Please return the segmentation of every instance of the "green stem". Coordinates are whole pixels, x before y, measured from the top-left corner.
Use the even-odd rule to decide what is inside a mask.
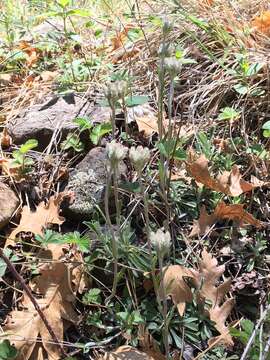
[[[163,330],[163,339],[165,348],[166,358],[168,360],[170,359],[169,350],[169,330],[168,311],[168,307],[164,283],[163,264],[163,258],[162,254],[158,253],[159,266],[160,270],[160,285],[162,302],[163,306],[162,307],[162,313],[164,325]]]
[[[174,83],[173,78],[171,78],[169,90],[168,101],[168,109],[169,123],[168,136],[168,140],[170,141],[172,137],[173,132],[172,131],[172,112],[173,106],[174,88]]]
[[[115,104],[113,102],[109,102],[111,103],[109,104],[111,108],[111,116],[112,132],[112,136],[114,140],[115,138],[115,133],[116,129],[115,120],[116,115]]]
[[[115,232],[112,225],[110,216],[109,207],[110,189],[112,172],[110,168],[107,175],[107,180],[105,194],[105,201],[104,199],[106,221],[109,227],[111,235],[113,263],[113,282],[112,291],[110,295],[106,300],[106,303],[110,303],[108,302],[114,297],[116,293],[117,283],[118,261],[118,257],[117,242],[115,235]]]

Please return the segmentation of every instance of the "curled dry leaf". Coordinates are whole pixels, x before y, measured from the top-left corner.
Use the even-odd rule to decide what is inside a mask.
[[[134,28],[135,27],[131,24],[129,24],[125,26],[122,31],[117,31],[115,37],[114,36],[111,40],[112,46],[112,51],[114,51],[124,46],[124,42],[125,44],[127,37],[128,39],[128,33],[130,29]]]
[[[0,135],[0,141],[1,147],[5,149],[5,148],[9,148],[10,147],[12,143],[12,139],[10,135],[9,135],[7,130],[5,127],[3,131]]]
[[[2,174],[4,174],[19,182],[21,179],[22,181],[21,165],[19,164],[14,165],[14,163],[13,159],[5,158],[0,158],[0,167],[2,171]]]
[[[251,225],[256,226],[254,227],[261,228],[263,225],[263,223],[255,218],[251,214],[244,210],[244,204],[237,204],[227,205],[223,202],[220,202],[217,206],[213,214],[208,215],[204,206],[201,209],[200,216],[198,220],[194,220],[192,230],[188,237],[192,237],[206,234],[215,223],[220,220],[231,220],[237,223],[238,226]]]
[[[231,172],[225,171],[215,179],[216,178],[211,177],[208,167],[208,160],[205,155],[201,155],[197,160],[193,162],[189,162],[186,164],[187,172],[194,178],[196,182],[200,183],[213,190],[219,192],[232,196],[238,196],[246,192],[248,192],[256,188],[262,186],[267,184],[260,181],[254,177],[252,177],[252,182],[249,183],[242,179],[238,166],[234,165]]]
[[[165,357],[161,354],[157,352],[153,351],[142,352],[130,346],[122,346],[113,352],[107,353],[102,357],[98,358],[98,360],[165,360]]]
[[[79,319],[73,308],[72,304],[75,298],[73,289],[74,273],[74,264],[64,262],[64,257],[63,246],[53,244],[49,244],[47,250],[42,250],[39,256],[41,264],[38,268],[41,274],[31,282],[30,286],[35,293],[39,295],[36,300],[46,317],[58,340],[62,342],[65,329],[72,323],[76,324]],[[57,360],[61,358],[61,354],[58,345],[54,343],[43,322],[39,316],[28,296],[24,292],[21,303],[22,310],[15,310],[10,313],[7,323],[4,328],[4,336],[18,349],[20,353],[16,360],[23,360],[34,359],[33,354],[38,352],[43,360],[41,346],[47,352],[46,357],[50,360]],[[42,346],[37,340],[40,335],[42,342]],[[64,324],[63,319],[67,321]]]
[[[144,133],[145,136],[149,137],[155,133],[158,133],[158,120],[157,116],[150,115],[146,115],[146,116],[137,117],[136,120],[136,122],[138,126],[139,131]],[[168,121],[169,120],[165,119],[163,121],[163,131],[167,132],[168,130]]]
[[[193,220],[193,226],[191,231],[189,235],[189,237],[194,237],[199,235],[202,236],[210,231],[210,228],[214,225],[216,221],[216,216],[215,218],[214,214],[209,215],[206,210],[205,206],[202,206],[200,210],[200,216],[198,220]]]
[[[38,49],[34,47],[28,42],[24,40],[21,40],[19,44],[19,48],[27,55],[27,65],[30,67],[34,66],[37,62],[39,59],[41,54],[39,49]]]
[[[219,336],[209,340],[209,346],[214,342],[217,344],[222,344],[226,346],[233,346],[233,341],[228,328],[225,323],[234,305],[234,299],[228,299],[223,302],[224,297],[229,291],[231,287],[231,282],[230,278],[219,285],[218,283],[225,270],[225,265],[218,266],[217,260],[205,250],[203,250],[199,264],[199,276],[195,278],[196,286],[199,290],[199,294],[202,299],[206,299],[211,301],[211,306],[208,311],[210,319],[215,322],[215,326],[220,334]]]
[[[266,35],[270,35],[270,10],[268,10],[263,12],[252,21],[252,25],[254,28],[256,30]]]
[[[164,275],[163,279],[165,290],[166,295],[171,295],[173,302],[177,307],[180,316],[183,316],[185,310],[186,302],[192,302],[193,296],[191,290],[185,281],[184,277],[194,278],[196,274],[193,270],[180,265],[171,265],[163,269]]]
[[[42,235],[45,228],[52,224],[56,224],[61,225],[65,219],[59,215],[61,202],[62,202],[66,194],[62,193],[56,196],[52,196],[46,205],[43,201],[37,206],[36,211],[32,212],[27,206],[23,206],[20,222],[17,228],[12,231],[9,237],[6,242],[6,246],[9,245],[14,245],[14,241],[17,235],[21,232],[30,232],[36,235]]]

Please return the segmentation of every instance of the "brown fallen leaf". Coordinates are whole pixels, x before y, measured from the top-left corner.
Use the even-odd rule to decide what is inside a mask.
[[[192,278],[196,275],[194,271],[183,266],[179,265],[171,265],[163,269],[164,275],[163,281],[166,295],[170,295],[174,304],[176,305],[180,316],[183,316],[185,310],[186,302],[192,302],[193,296],[191,290],[184,280],[184,277],[188,277]]]
[[[0,141],[1,147],[5,149],[5,148],[9,148],[10,147],[12,143],[12,139],[11,137],[8,133],[7,129],[5,127],[0,135]]]
[[[73,308],[72,304],[75,299],[72,283],[74,279],[73,271],[74,267],[70,266],[71,262],[65,264],[64,257],[63,246],[55,244],[49,244],[47,250],[42,250],[38,257],[42,264],[38,268],[41,274],[33,280],[30,285],[35,294],[39,295],[36,300],[46,317],[58,340],[62,343],[63,339],[64,331],[71,323],[76,324],[79,319]],[[42,360],[42,348],[47,352],[46,357],[50,360],[57,360],[61,358],[61,353],[58,345],[54,343],[43,322],[39,316],[28,296],[24,292],[20,306],[23,309],[11,311],[7,323],[4,327],[4,337],[8,339],[19,351],[19,355],[16,360],[36,359],[31,355],[37,352]],[[42,343],[36,341],[39,335],[41,337]],[[64,326],[63,319],[66,321]]]
[[[215,341],[218,344],[222,343],[226,346],[231,346],[233,342],[225,323],[234,305],[234,299],[223,300],[226,294],[230,290],[231,284],[230,278],[219,284],[221,276],[224,274],[225,269],[224,265],[218,266],[217,260],[205,250],[203,250],[199,264],[199,269],[192,269],[177,265],[172,265],[163,269],[164,278],[164,283],[166,294],[171,296],[175,305],[177,305],[180,316],[184,313],[186,302],[191,302],[193,298],[193,294],[188,284],[184,281],[184,277],[189,277],[193,285],[197,288],[198,298],[205,310],[211,320],[215,322],[215,326],[220,335],[216,338],[210,339],[209,344]],[[211,306],[209,307],[205,301],[206,300],[211,300]]]
[[[139,55],[140,49],[133,44],[128,46],[120,48],[115,51],[111,57],[111,61],[114,65],[115,64],[121,61],[125,61],[129,59],[134,58],[138,53]]]
[[[225,271],[225,265],[218,266],[217,260],[205,250],[202,250],[201,259],[199,263],[199,276],[193,280],[197,281],[197,287],[199,290],[199,294],[202,299],[206,299],[211,301],[211,307],[207,310],[209,314],[210,319],[215,322],[215,326],[220,334],[218,337],[209,339],[209,346],[214,342],[217,344],[222,344],[226,346],[233,346],[233,341],[228,328],[225,323],[234,305],[234,299],[228,299],[223,302],[224,297],[229,291],[231,287],[231,280],[229,279],[220,284],[219,283],[221,277]]]
[[[142,352],[130,346],[122,346],[113,352],[106,353],[103,357],[99,357],[98,360],[165,360],[165,357],[161,354],[154,351]]]
[[[55,80],[55,78],[60,74],[56,71],[44,71],[40,74],[40,78],[45,82],[50,82],[54,80]]]
[[[23,178],[23,177],[20,164],[14,164],[14,160],[9,158],[0,158],[0,167],[2,171],[2,173],[10,177],[16,181],[18,182],[22,180]]]
[[[56,224],[60,225],[66,220],[59,215],[61,202],[65,196],[65,193],[59,193],[56,197],[52,196],[46,205],[43,201],[37,206],[36,211],[32,212],[27,206],[23,206],[20,222],[17,228],[14,229],[7,240],[5,246],[10,245],[14,245],[15,239],[20,232],[30,232],[36,235],[42,235],[45,228],[52,224]]]
[[[243,226],[246,224],[252,225],[260,229],[263,225],[263,223],[255,218],[251,214],[244,210],[244,205],[242,204],[235,204],[227,205],[223,202],[220,202],[217,206],[214,212],[217,218],[217,219],[221,219],[232,220],[240,224],[239,225],[239,226]]]
[[[256,188],[267,184],[267,183],[255,181],[250,183],[242,179],[242,176],[239,169],[237,165],[233,165],[231,172],[225,171],[216,178],[211,177],[208,167],[208,160],[205,155],[201,155],[196,161],[192,162],[187,162],[186,167],[189,174],[194,178],[196,182],[200,183],[213,190],[219,192],[229,195],[234,197],[250,191]],[[253,181],[256,179],[252,178]]]
[[[268,10],[263,12],[252,21],[252,25],[256,31],[260,32],[266,35],[270,35],[270,10]]]
[[[193,220],[193,226],[189,236],[190,237],[198,236],[198,235],[202,236],[210,231],[210,228],[214,225],[217,220],[215,215],[214,213],[210,215],[207,212],[205,206],[202,206],[200,210],[200,216],[198,220]]]
[[[131,29],[135,27],[131,24],[129,24],[124,26],[123,30],[119,31],[117,31],[115,36],[111,39],[112,47],[112,51],[114,51],[122,47],[123,47],[124,44],[128,37],[128,33],[130,29]]]
[[[258,228],[262,228],[263,224],[262,222],[253,217],[253,215],[244,210],[244,204],[235,204],[227,205],[223,202],[220,202],[217,206],[213,214],[208,215],[204,206],[201,209],[200,216],[198,220],[193,220],[193,227],[189,236],[190,237],[198,236],[199,235],[203,235],[209,231],[210,227],[220,220],[231,220],[235,222],[238,226],[242,227],[245,225],[252,225]]]
[[[28,42],[24,40],[21,40],[19,43],[19,47],[27,56],[27,65],[30,67],[34,66],[40,58],[41,52],[40,50],[34,47]]]

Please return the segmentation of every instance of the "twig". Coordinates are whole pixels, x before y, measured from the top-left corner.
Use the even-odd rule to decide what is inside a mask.
[[[55,343],[59,346],[61,353],[64,357],[68,357],[67,356],[54,331],[48,322],[43,312],[39,306],[30,289],[16,269],[6,255],[4,254],[2,249],[0,247],[0,256],[4,261],[16,280],[20,283],[23,289],[29,298],[44,324],[52,338]]]
[[[268,305],[264,311],[261,315],[261,316],[254,329],[251,335],[247,344],[241,357],[240,360],[245,360],[247,356],[251,346],[252,346],[253,342],[257,332],[261,325],[268,312],[270,308],[270,304],[268,304]],[[266,353],[264,351],[264,357]]]

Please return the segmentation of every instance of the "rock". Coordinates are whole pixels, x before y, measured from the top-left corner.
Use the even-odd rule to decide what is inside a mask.
[[[4,227],[9,221],[12,216],[18,207],[20,202],[18,198],[14,192],[8,186],[3,183],[0,182],[0,229]]]
[[[91,103],[80,97],[73,94],[70,94],[63,97],[56,95],[43,104],[38,104],[30,107],[14,119],[8,122],[7,129],[15,144],[21,144],[32,137],[39,141],[39,149],[44,149],[49,144],[53,132],[59,129],[62,138],[66,136],[69,132],[77,127],[73,122],[74,118],[90,116],[91,112],[93,111]]]
[[[101,147],[95,147],[85,157],[75,168],[70,177],[67,187],[67,189],[74,193],[74,202],[70,205],[68,211],[72,217],[77,218],[85,217],[86,218],[90,216],[96,208],[96,206],[103,206],[105,190],[107,178],[106,163],[106,149]],[[123,162],[120,167],[120,173],[122,174],[126,171],[126,167]]]

